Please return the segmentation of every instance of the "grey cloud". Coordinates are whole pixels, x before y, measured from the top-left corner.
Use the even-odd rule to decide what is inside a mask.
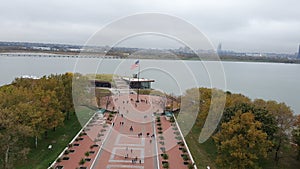
[[[211,39],[215,45],[220,42],[229,49],[241,51],[276,52],[283,52],[294,53],[296,48],[300,42],[300,9],[299,11],[300,1],[296,0],[245,0],[241,1],[237,0],[228,0],[192,1],[176,0],[162,1],[156,0],[148,1],[132,0],[128,1],[118,0],[103,1],[93,0],[1,0],[0,15],[0,33],[1,41],[35,41],[83,44],[90,36],[102,27],[118,18],[137,13],[150,12],[164,13],[180,17],[194,25]],[[146,42],[142,46],[147,46]]]

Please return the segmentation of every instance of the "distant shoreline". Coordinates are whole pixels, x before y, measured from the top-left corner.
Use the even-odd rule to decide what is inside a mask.
[[[12,54],[31,54],[36,55],[31,57],[66,57],[77,58],[80,54],[80,52],[62,51],[51,51],[31,50],[0,50],[0,56]],[[256,57],[244,56],[220,56],[220,60],[222,61],[237,62],[250,62],[277,63],[296,64],[300,64],[300,60],[295,59],[281,58]],[[96,53],[94,52],[88,53],[84,52],[87,56],[87,58],[92,58],[103,57],[115,59],[124,59],[129,58],[115,53],[115,55],[102,53]],[[209,56],[205,56],[207,57],[179,57],[178,61],[179,60],[181,60],[196,61],[200,59],[202,61],[220,61],[209,58]],[[154,56],[148,55],[150,56],[145,56],[145,59],[159,59],[164,60],[175,59],[173,58],[165,58]],[[61,55],[63,56],[58,56]],[[22,56],[25,57],[27,56]],[[131,58],[134,59],[136,58]]]

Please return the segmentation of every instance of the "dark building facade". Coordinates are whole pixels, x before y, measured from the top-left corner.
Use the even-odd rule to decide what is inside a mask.
[[[92,80],[90,81],[93,87],[100,87],[107,88],[111,88],[111,83],[110,82],[102,81],[94,80]]]
[[[300,59],[300,44],[299,46],[297,58]]]
[[[151,89],[151,83],[155,81],[154,80],[141,78],[142,79],[134,78],[123,78],[123,80],[125,80],[131,89]]]

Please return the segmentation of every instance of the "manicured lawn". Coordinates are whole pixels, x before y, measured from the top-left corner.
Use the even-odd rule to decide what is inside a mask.
[[[57,157],[73,138],[78,132],[82,127],[78,121],[77,117],[76,115],[72,113],[70,117],[70,120],[66,120],[63,126],[57,128],[56,131],[49,131],[48,134],[48,138],[46,139],[43,138],[38,140],[38,148],[35,148],[34,143],[34,138],[30,138],[30,152],[28,155],[28,159],[19,162],[16,166],[16,168],[21,169],[27,169],[31,168],[38,169],[44,169],[48,167],[50,162],[51,164]],[[86,108],[82,108],[77,114],[80,114],[82,117],[84,113],[88,116],[82,119],[89,119],[88,115],[90,115],[94,111],[90,111],[92,110]],[[49,144],[53,145],[52,150],[48,150],[48,146]]]
[[[200,133],[200,128],[199,128],[195,125],[190,132],[185,138],[185,139],[192,154],[195,162],[198,168],[199,169],[206,169],[207,166],[210,166],[212,168],[216,168],[215,163],[215,159],[217,154],[215,145],[212,139],[211,138],[204,143],[200,144],[198,141]]]

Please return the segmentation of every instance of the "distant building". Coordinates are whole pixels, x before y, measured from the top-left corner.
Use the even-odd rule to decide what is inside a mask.
[[[151,83],[155,81],[150,79],[139,78],[139,79],[135,77],[131,78],[123,77],[123,80],[125,80],[131,89],[151,89]]]
[[[219,43],[217,49],[217,54],[219,55],[223,54],[222,47],[222,43]]]
[[[297,58],[300,59],[300,44],[299,46]]]

